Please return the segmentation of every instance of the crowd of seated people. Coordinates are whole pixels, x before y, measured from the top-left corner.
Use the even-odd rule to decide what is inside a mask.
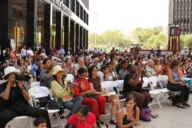
[[[41,86],[47,87],[49,89],[53,92],[53,97],[62,99],[64,108],[70,110],[70,112],[65,119],[70,119],[66,122],[70,124],[77,120],[81,121],[81,127],[85,127],[83,123],[90,116],[90,126],[95,127],[96,120],[101,120],[101,115],[106,115],[106,103],[111,103],[110,113],[111,115],[109,123],[117,126],[118,127],[130,127],[140,125],[139,119],[145,121],[149,121],[152,119],[141,118],[140,113],[144,113],[142,111],[149,111],[149,104],[151,100],[151,96],[149,92],[141,89],[144,81],[140,77],[148,77],[164,75],[168,75],[168,80],[167,89],[172,92],[177,91],[181,91],[176,107],[185,109],[188,107],[192,107],[188,104],[189,96],[189,88],[183,79],[184,77],[192,78],[192,57],[179,54],[167,56],[163,55],[159,49],[156,53],[154,51],[150,51],[148,57],[144,55],[135,55],[132,53],[115,52],[114,49],[107,53],[102,50],[97,51],[84,48],[76,53],[75,55],[72,50],[65,53],[63,46],[58,50],[53,48],[50,55],[43,49],[37,49],[33,52],[30,47],[26,50],[26,46],[23,46],[20,57],[15,55],[11,50],[7,51],[5,59],[10,57],[11,62],[7,63],[8,69],[5,69],[4,74],[10,69],[14,69],[13,71],[6,74],[5,78],[7,82],[0,86],[0,126],[4,127],[10,120],[17,116],[23,115],[35,117],[43,116],[47,121],[47,127],[51,126],[48,116],[47,111],[31,107],[27,102],[29,99],[27,92],[30,88],[30,84],[34,81],[39,81]],[[123,80],[123,89],[122,94],[126,99],[126,104],[124,108],[120,108],[120,97],[118,92],[113,95],[107,95],[109,90],[104,90],[101,83],[104,81],[116,81],[119,80]],[[29,76],[32,78],[27,82],[22,81],[15,82],[15,77],[13,73],[16,73],[23,76]],[[45,107],[50,99],[50,95],[44,97],[38,98],[40,103],[40,107]],[[74,76],[73,80],[67,78],[68,73]],[[130,112],[132,116],[126,119],[123,117]],[[73,124],[78,128],[78,122]],[[64,111],[60,111],[60,116]],[[70,84],[73,81],[75,85]],[[31,112],[27,112],[26,110],[31,110]],[[12,105],[16,105],[15,109]],[[119,89],[115,88],[116,92]]]

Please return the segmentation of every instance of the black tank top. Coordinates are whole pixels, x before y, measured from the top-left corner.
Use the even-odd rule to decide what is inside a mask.
[[[126,110],[127,109],[123,108],[124,112],[123,125],[126,125],[132,122],[131,120],[127,120],[127,115]],[[118,128],[118,126],[116,124],[116,128]],[[128,128],[133,128],[133,126],[132,126]]]

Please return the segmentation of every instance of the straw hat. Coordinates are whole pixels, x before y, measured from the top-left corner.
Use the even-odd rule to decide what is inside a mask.
[[[60,65],[57,65],[53,67],[52,71],[53,71],[52,75],[55,75],[60,71],[64,72],[62,73],[65,74],[65,70],[62,69]]]
[[[12,66],[9,66],[5,68],[4,71],[4,76],[2,76],[3,78],[11,73],[19,73],[19,70]]]

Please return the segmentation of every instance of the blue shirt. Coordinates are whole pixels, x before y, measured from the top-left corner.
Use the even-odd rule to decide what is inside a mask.
[[[31,74],[34,75],[34,73],[38,70],[38,66],[35,64],[33,64],[31,70]]]

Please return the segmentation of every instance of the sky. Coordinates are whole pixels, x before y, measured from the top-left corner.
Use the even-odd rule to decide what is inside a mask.
[[[100,34],[101,33],[107,30],[113,30],[117,29],[121,30],[124,34],[128,34],[133,30],[138,27],[147,28],[151,28],[156,26],[160,26],[167,27],[168,23],[168,0],[90,0],[89,13],[90,11],[89,18],[89,26],[90,32],[96,32]]]

